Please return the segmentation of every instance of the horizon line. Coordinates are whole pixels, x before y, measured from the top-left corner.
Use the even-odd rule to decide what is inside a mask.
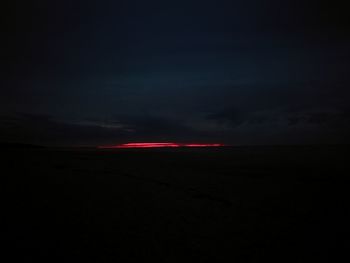
[[[186,143],[166,142],[135,142],[131,143],[127,143],[115,145],[105,145],[97,146],[98,149],[119,149],[138,148],[195,148],[216,147],[221,147],[228,146],[228,145],[220,143]]]

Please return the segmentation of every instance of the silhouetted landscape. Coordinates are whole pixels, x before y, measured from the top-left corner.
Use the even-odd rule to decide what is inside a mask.
[[[349,207],[348,203],[349,173],[348,146],[250,146],[209,149],[123,149],[117,150],[30,148],[2,149],[5,155],[2,179],[5,185],[1,238],[5,241],[5,250],[13,261],[24,262],[134,262],[147,259],[165,262],[340,262],[340,258],[347,255],[349,244]]]

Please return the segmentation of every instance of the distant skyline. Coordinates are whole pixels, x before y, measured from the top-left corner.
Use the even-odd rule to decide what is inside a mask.
[[[350,38],[349,15],[342,1],[260,0],[236,1],[232,0],[200,1],[145,1],[139,0],[111,1],[75,1],[13,0],[6,3],[3,11],[5,22],[1,27],[2,36],[1,51],[0,141],[55,145],[103,145],[138,142],[224,143],[233,145],[258,144],[349,143],[350,125],[349,89],[350,77]]]

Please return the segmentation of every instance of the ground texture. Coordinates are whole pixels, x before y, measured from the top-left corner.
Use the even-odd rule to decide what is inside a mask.
[[[1,238],[5,243],[2,262],[134,262],[149,260],[159,262],[339,262],[350,247],[349,228],[349,148],[337,146],[300,146],[296,147],[245,147],[212,149],[110,150],[6,149],[2,158],[3,170],[1,177],[3,188]]]

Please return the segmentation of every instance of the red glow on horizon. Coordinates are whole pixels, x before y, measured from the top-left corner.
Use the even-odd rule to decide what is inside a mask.
[[[189,144],[180,143],[166,142],[149,142],[145,143],[141,142],[143,143],[129,143],[117,145],[105,146],[99,146],[96,148],[103,149],[114,149],[141,148],[167,148],[188,147],[219,147],[226,146],[223,144],[216,143],[214,144],[197,144],[193,143]]]
[[[179,145],[175,143],[126,143],[128,144],[124,144],[113,146],[111,147],[113,148],[153,148],[170,147],[179,147]]]
[[[224,146],[223,144],[185,144],[184,147],[219,147]]]

